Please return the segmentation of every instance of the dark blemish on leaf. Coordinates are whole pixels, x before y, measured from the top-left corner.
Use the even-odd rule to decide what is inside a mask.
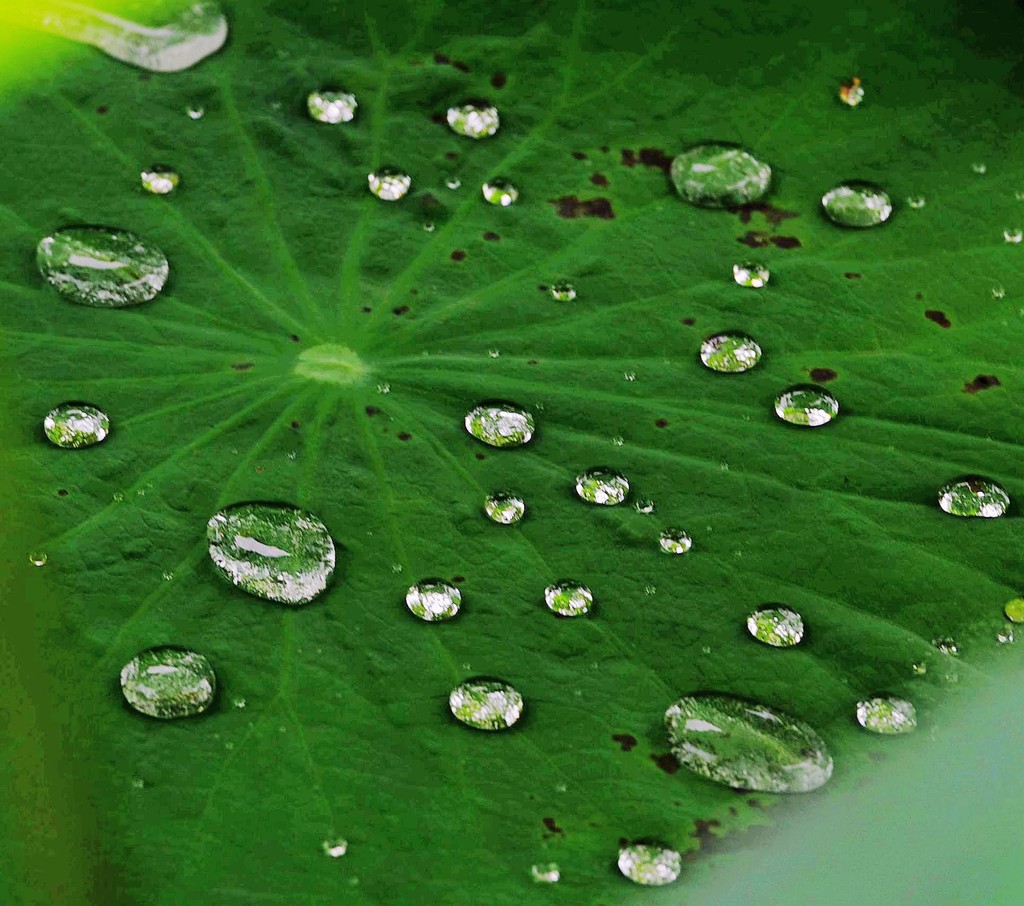
[[[655,422],[656,427],[661,428],[667,427],[669,423],[666,419],[657,419]]]
[[[482,460],[486,459],[486,455],[485,454],[481,452],[477,452],[475,455],[475,459],[483,461]]]
[[[573,151],[572,156],[577,160],[584,160],[588,157],[584,152],[580,151]]]
[[[454,160],[458,158],[458,153],[453,151],[448,151],[450,152],[446,152],[445,157],[448,159]]]
[[[639,162],[645,166],[652,167],[660,169],[667,174],[670,171],[672,158],[668,156],[665,152],[659,149],[651,148],[641,148],[639,154]]]
[[[607,154],[610,150],[609,146],[605,145],[600,148],[601,152]]]
[[[466,73],[470,72],[470,67],[465,63],[461,61],[453,60],[451,65],[459,71]]]
[[[797,237],[787,236],[772,236],[770,240],[772,244],[781,249],[789,249],[801,247],[801,242]]]
[[[57,490],[57,496],[62,497],[66,497],[69,493],[67,489],[62,488]]]
[[[633,167],[636,163],[636,157],[634,152],[630,149],[622,149],[621,154],[621,164],[627,167]]]
[[[493,88],[500,89],[506,85],[507,78],[504,72],[499,71],[493,74],[490,81]]]
[[[461,575],[456,576],[452,577],[451,581],[456,584],[460,584],[465,581],[465,577]]]
[[[381,410],[375,406],[366,406],[365,411],[366,415],[371,417],[375,416],[380,413]]]
[[[653,754],[649,757],[655,762],[658,768],[669,774],[673,774],[681,768],[678,760],[670,753],[660,754],[662,755]]]
[[[632,735],[627,733],[625,734],[613,734],[611,739],[620,744],[622,751],[627,752],[631,751],[637,744],[637,739]]]
[[[980,391],[992,388],[993,387],[1000,386],[1000,382],[996,376],[992,375],[978,375],[971,381],[965,384],[962,391],[969,394],[974,394]]]
[[[538,290],[542,292],[546,292],[548,290],[548,286],[545,284],[542,284],[538,285]]]
[[[412,439],[412,435],[407,432],[399,432],[396,437],[401,441],[408,441]]]
[[[538,360],[534,359],[532,359],[527,361],[527,365],[532,365],[530,366],[536,365],[538,364]]]
[[[399,316],[403,315],[409,311],[409,305],[402,305],[394,308],[393,311],[394,315]]]
[[[824,383],[833,380],[839,376],[835,370],[827,368],[815,368],[810,370],[809,374],[812,380],[818,383]]]
[[[300,429],[302,423],[298,420],[294,420],[290,422],[290,427],[295,430]]]
[[[858,279],[862,276],[860,273],[852,272],[848,272],[843,275],[847,279]]]
[[[761,214],[768,222],[773,227],[777,226],[785,220],[799,216],[798,212],[787,211],[777,208],[769,203],[763,202],[758,202],[728,207],[728,212],[739,216],[741,223],[748,224],[754,213]]]
[[[256,468],[255,466],[254,472],[258,474],[262,474],[265,470],[265,467],[261,466],[257,466]]]
[[[492,231],[488,231],[483,234],[483,239],[487,241],[496,241],[500,240],[500,235]]]
[[[606,187],[609,183],[607,177],[601,173],[593,173],[590,178],[592,183],[597,186]]]
[[[919,292],[915,294],[915,298],[918,300],[922,300],[923,298],[923,294]]]
[[[233,363],[231,366],[233,370],[241,372],[249,370],[253,367],[253,363],[249,362],[243,362],[241,363]]]
[[[291,334],[289,337],[290,340],[295,343],[299,343],[300,342],[300,338],[299,336],[295,334]]]
[[[769,235],[762,231],[748,231],[744,236],[739,237],[737,241],[752,248],[762,248],[769,245],[770,239]]]
[[[695,318],[691,317],[686,317],[681,319],[681,323],[686,326],[693,326],[695,323]]]
[[[372,312],[372,307],[368,306],[363,306],[361,309],[362,312],[368,314]]]
[[[457,250],[452,251],[450,256],[452,260],[456,261],[460,261],[464,260],[466,256],[466,252],[463,250]]]
[[[759,809],[763,808],[761,801],[755,798],[751,798],[747,800],[748,806],[752,808]]]
[[[96,108],[96,113],[100,115],[105,115],[109,109],[108,105],[103,104]]]
[[[733,806],[729,806],[728,809],[729,814],[734,817],[738,815],[738,810]]]
[[[949,328],[953,325],[942,310],[926,310],[924,314],[926,318],[938,324],[944,328]]]
[[[554,834],[560,834],[564,833],[564,829],[557,825],[554,818],[550,817],[546,817],[542,819],[544,825],[548,831]]]
[[[580,217],[597,217],[603,219],[614,219],[614,214],[610,200],[605,198],[600,198],[581,200],[574,196],[567,196],[550,201],[556,206],[556,214],[562,218],[573,219]]]
[[[414,295],[418,295],[419,293],[418,289],[413,288],[409,290],[410,294]]]
[[[447,126],[447,119],[445,114],[437,113],[433,113],[430,117],[430,121],[438,125]]]
[[[450,59],[444,54],[439,52],[434,54],[434,63],[441,65],[446,65],[450,63]]]
[[[702,850],[707,848],[708,844],[712,844],[719,838],[713,833],[713,829],[720,826],[720,822],[716,819],[706,820],[696,819],[694,823],[695,827],[694,831],[692,835],[700,842]]]

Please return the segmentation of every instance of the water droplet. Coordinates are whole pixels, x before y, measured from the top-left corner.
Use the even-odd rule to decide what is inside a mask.
[[[319,122],[329,124],[336,124],[350,121],[354,118],[356,109],[358,105],[354,95],[343,91],[321,91],[311,92],[307,98],[307,107],[310,117]]]
[[[791,716],[761,704],[721,695],[695,695],[681,698],[666,711],[665,720],[674,755],[683,766],[700,775],[735,789],[783,793],[807,792],[822,786],[832,776],[833,762],[825,743],[811,727]]]
[[[877,734],[894,735],[912,732],[917,727],[916,710],[910,701],[890,696],[880,696],[857,702],[856,715],[858,723],[866,729]]]
[[[146,785],[144,779],[140,777],[133,777],[130,781],[131,788],[136,790],[140,790],[144,789]]]
[[[519,194],[517,187],[507,180],[502,178],[495,178],[482,183],[482,193],[485,200],[491,204],[504,207],[510,206],[518,200]]]
[[[186,113],[189,118],[194,121],[202,119],[205,115],[205,108],[200,105],[189,105],[186,109]]]
[[[385,395],[391,393],[391,388],[389,383],[385,382],[380,382],[382,383],[378,383],[376,389],[379,394]]]
[[[957,644],[953,638],[944,636],[933,639],[931,645],[944,654],[955,656],[959,656],[959,649]]]
[[[655,509],[655,504],[653,500],[647,499],[639,499],[633,504],[636,511],[642,514],[648,515],[653,513]]]
[[[1006,242],[1012,244],[1020,244],[1024,239],[1024,231],[1019,228],[1010,228],[1003,231],[1003,237]]]
[[[634,382],[637,376],[636,372],[628,371],[623,373],[623,379],[628,382]]]
[[[918,676],[924,676],[927,672],[927,664],[923,661],[912,663],[911,668],[913,675]]]
[[[332,838],[323,841],[322,846],[323,851],[329,858],[338,858],[347,854],[348,844],[347,840],[340,838]]]
[[[165,195],[171,193],[180,185],[181,180],[180,173],[171,166],[153,164],[149,169],[141,171],[140,176],[142,187],[152,194]]]
[[[435,228],[435,224],[431,222],[423,223],[423,228],[426,232],[430,233],[434,232]]]
[[[461,607],[462,595],[458,588],[441,579],[424,579],[411,586],[406,593],[405,602],[411,613],[422,620],[429,622],[439,622],[446,621],[457,615]]]
[[[971,164],[971,168],[974,173],[981,175],[985,174],[987,170],[986,164],[982,162],[976,162]]]
[[[926,206],[926,200],[924,196],[911,196],[907,198],[907,205],[914,209],[920,209]]]
[[[548,863],[534,864],[531,868],[531,876],[534,882],[538,883],[551,884],[557,883],[560,879],[560,871],[557,863],[552,862]]]
[[[1009,644],[1015,642],[1015,634],[1012,626],[1004,625],[996,631],[996,639],[999,644]]]
[[[770,271],[765,265],[757,263],[734,264],[732,270],[734,280],[739,286],[753,288],[763,288],[770,280]]]
[[[977,476],[966,476],[949,482],[941,487],[938,494],[938,502],[941,510],[954,516],[969,517],[996,518],[1004,515],[1010,504],[1010,498],[1006,491],[994,481]]]
[[[39,551],[34,551],[29,553],[28,558],[31,564],[37,567],[42,567],[46,565],[48,561],[48,556],[45,552]]]
[[[747,620],[747,630],[757,640],[773,647],[789,647],[797,645],[802,639],[804,634],[804,625],[802,615],[782,606],[759,609],[750,614]]]
[[[240,710],[244,710],[247,706],[247,702],[245,698],[235,698],[232,702],[233,708]]]
[[[213,516],[208,524],[209,555],[224,578],[247,593],[268,600],[291,605],[302,605],[310,602],[326,588],[335,567],[336,554],[334,542],[326,526],[313,514],[295,507],[274,504],[246,503],[227,507]]]
[[[704,655],[710,655],[712,652],[712,648],[709,646],[702,646],[701,650]]]
[[[834,187],[822,196],[821,203],[826,215],[835,223],[842,226],[857,228],[865,228],[880,225],[889,219],[893,209],[890,197],[882,188],[870,182],[855,180]]]
[[[620,435],[616,435],[611,438],[611,443],[615,446],[620,447],[624,445],[624,438]]]
[[[617,505],[623,502],[628,494],[630,486],[628,480],[620,473],[609,468],[597,467],[588,470],[577,476],[575,485],[578,496],[583,500],[589,503],[607,506]]]
[[[863,101],[865,92],[859,77],[854,76],[847,82],[840,85],[838,94],[841,102],[850,107],[856,107]]]
[[[216,683],[214,671],[208,660],[202,655],[189,649],[165,646],[148,649],[136,655],[121,669],[120,682],[123,694],[129,705],[137,711],[148,716],[165,719],[195,715],[207,710],[214,698]]]
[[[1007,619],[1015,623],[1024,623],[1024,598],[1016,598],[1007,602],[1004,606],[1004,613]]]
[[[1005,288],[1001,286],[994,286],[991,290],[992,295],[994,299],[999,300],[1003,299],[1005,296]]]
[[[767,192],[771,184],[772,170],[769,165],[760,161],[747,151],[737,146],[723,143],[710,143],[693,146],[675,158],[671,165],[671,178],[678,193],[683,199],[697,206],[716,208],[748,204],[760,200]]]
[[[451,190],[458,190],[461,186],[461,180],[456,177],[452,177],[447,179],[445,183],[447,188]]]
[[[502,525],[508,525],[518,523],[523,517],[525,513],[525,501],[517,495],[506,493],[495,493],[487,496],[484,505],[484,511],[491,520]]]
[[[449,696],[449,705],[451,712],[459,721],[473,728],[484,730],[503,730],[512,726],[520,719],[524,706],[523,698],[517,690],[503,681],[484,678],[478,678],[466,682],[456,687]]]
[[[688,552],[692,546],[692,540],[688,534],[684,531],[676,529],[666,529],[659,535],[659,546],[662,551],[669,554],[682,554]]]
[[[577,295],[576,289],[572,283],[567,281],[557,281],[550,286],[550,294],[555,301],[564,302],[572,301],[576,299]]]
[[[405,196],[411,187],[411,177],[399,169],[391,167],[382,167],[368,174],[367,178],[370,191],[381,200],[393,202],[399,200]]]
[[[169,272],[168,260],[160,249],[135,234],[100,226],[64,228],[41,240],[37,249],[37,266],[44,279],[55,287],[69,301],[89,306],[120,308],[150,301],[164,288]]]
[[[644,588],[644,592],[646,596],[653,597],[657,592],[657,587],[652,584],[647,584]]]
[[[782,420],[791,424],[809,427],[816,427],[826,424],[834,419],[839,411],[839,403],[833,396],[822,388],[812,385],[798,385],[788,389],[776,398],[774,406],[776,415]]]
[[[500,351],[497,349],[489,349],[488,352],[489,357],[493,359],[500,357]]]
[[[533,416],[527,411],[512,403],[501,401],[492,401],[479,404],[466,415],[464,422],[467,432],[477,439],[493,447],[501,448],[526,445],[532,438],[535,426]]]
[[[450,107],[447,112],[447,122],[452,131],[460,135],[476,139],[492,136],[497,132],[500,123],[497,109],[494,106],[484,103],[468,103]]]
[[[723,333],[709,337],[703,341],[700,350],[701,361],[708,368],[719,373],[741,373],[749,370],[756,366],[762,357],[762,351],[759,345],[749,336],[739,333]]]
[[[641,886],[662,886],[675,882],[681,873],[682,859],[679,852],[665,845],[654,843],[632,843],[620,849],[617,863],[620,871],[626,878]]]
[[[545,588],[544,594],[545,602],[550,610],[563,617],[574,617],[588,613],[593,605],[593,594],[587,586],[568,580],[562,580]]]
[[[59,447],[66,449],[76,449],[88,447],[100,443],[108,436],[110,427],[109,417],[100,409],[89,404],[76,402],[65,402],[54,407],[46,416],[43,423],[44,432],[49,441]]]

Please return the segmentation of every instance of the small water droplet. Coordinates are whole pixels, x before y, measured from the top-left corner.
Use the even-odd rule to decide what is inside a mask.
[[[402,573],[404,568],[401,563],[392,563],[391,566],[391,571],[396,574]]]
[[[232,702],[233,708],[240,710],[244,710],[247,706],[247,702],[245,698],[235,698]]]
[[[164,195],[171,193],[180,185],[181,181],[180,173],[174,168],[169,166],[155,164],[148,169],[141,171],[140,176],[142,187],[151,194]]]
[[[732,270],[734,281],[738,286],[753,288],[762,288],[770,281],[770,270],[761,263],[744,263],[734,264]]]
[[[826,215],[835,223],[842,226],[856,228],[867,228],[882,224],[890,218],[893,208],[890,197],[881,187],[866,181],[854,180],[834,187],[822,196],[821,203]]]
[[[547,863],[535,864],[531,866],[531,876],[534,882],[538,883],[549,884],[557,883],[560,879],[560,871],[557,863],[551,862]]]
[[[577,297],[577,293],[573,283],[566,281],[556,281],[551,286],[549,291],[552,297],[555,301],[563,302],[574,301]]]
[[[429,233],[435,232],[435,224],[431,222],[427,222],[423,224],[423,230]]]
[[[1024,623],[1024,598],[1016,598],[1007,602],[1004,606],[1004,614],[1008,620],[1014,623]]]
[[[712,652],[712,648],[709,646],[702,646],[701,650],[704,655],[710,655]]]
[[[1024,231],[1019,228],[1009,228],[1003,231],[1003,237],[1006,242],[1012,244],[1020,244],[1024,239]]]
[[[171,571],[164,571],[161,575],[163,580],[168,582],[173,581],[174,577],[174,573]]]
[[[45,552],[39,551],[34,551],[29,553],[28,558],[31,564],[37,567],[42,567],[46,565],[48,561],[48,556]]]
[[[41,240],[37,248],[37,266],[44,279],[70,301],[87,306],[116,308],[136,305],[152,300],[164,288],[169,272],[169,263],[161,249],[132,233],[101,226],[86,226],[61,229]]]
[[[723,333],[709,337],[702,342],[700,350],[701,361],[707,368],[720,373],[740,373],[750,370],[758,364],[762,356],[761,347],[749,336],[739,333]]]
[[[1015,642],[1015,635],[1013,627],[1005,624],[996,631],[996,639],[999,644],[1009,644]]]
[[[523,517],[525,513],[525,501],[517,495],[506,493],[495,493],[487,496],[484,503],[484,511],[491,520],[502,525],[508,525],[518,523]]]
[[[385,382],[380,382],[382,383],[378,383],[376,389],[379,394],[385,395],[391,393],[391,387],[389,383]]]
[[[577,476],[575,486],[577,495],[586,502],[599,505],[610,506],[621,504],[625,500],[630,488],[628,480],[620,472],[604,467],[596,467],[588,470]]]
[[[593,605],[593,594],[587,586],[568,580],[562,580],[545,588],[544,594],[545,602],[551,611],[563,617],[573,617],[588,613]]]
[[[913,675],[918,676],[924,676],[927,672],[927,664],[923,661],[912,663],[911,668]]]
[[[196,121],[202,119],[205,115],[205,108],[200,105],[188,105],[185,110],[186,114],[191,120]]]
[[[955,656],[959,656],[959,649],[957,644],[953,638],[947,636],[939,637],[933,639],[931,645],[944,654]]]
[[[427,622],[440,622],[449,620],[458,614],[461,607],[462,595],[460,590],[444,580],[431,578],[418,581],[408,589],[405,598],[406,605],[413,615]]]
[[[340,838],[332,838],[323,841],[322,846],[323,851],[329,858],[338,858],[347,854],[348,844],[347,840]]]
[[[382,167],[368,174],[367,179],[370,191],[377,197],[384,201],[394,202],[404,197],[411,187],[411,177],[401,170],[393,167]]]
[[[839,413],[839,403],[833,396],[822,388],[814,385],[798,385],[788,389],[776,398],[774,405],[776,415],[782,420],[788,423],[808,427],[817,427],[831,422]]]
[[[311,92],[307,98],[307,108],[311,118],[321,123],[334,124],[349,122],[354,118],[356,109],[358,105],[354,95],[343,91],[326,91],[322,90]]]
[[[494,106],[484,103],[466,103],[450,107],[447,112],[447,122],[452,131],[460,135],[476,139],[492,136],[497,132],[500,124],[498,111]]]
[[[623,379],[628,382],[634,382],[637,376],[635,372],[631,371],[623,372]]]
[[[611,443],[615,446],[620,447],[624,445],[624,438],[620,435],[616,435],[611,438]]]
[[[657,587],[652,584],[647,584],[644,588],[644,592],[646,596],[651,597],[655,596],[657,592]]]
[[[977,476],[966,476],[947,483],[940,488],[938,494],[938,502],[941,510],[954,516],[967,517],[996,518],[1004,515],[1010,504],[1009,495],[1000,485],[989,479]]]
[[[769,190],[772,177],[772,168],[741,147],[723,143],[709,143],[693,146],[674,158],[671,165],[670,175],[678,194],[686,201],[697,206],[715,208],[743,205],[760,200]]]
[[[926,206],[926,200],[924,196],[909,196],[906,200],[909,207],[913,209],[920,209]]]
[[[991,290],[992,295],[994,299],[999,300],[1003,299],[1005,296],[1005,288],[1001,286],[994,286]]]
[[[121,669],[120,680],[122,692],[129,705],[137,711],[148,716],[165,719],[196,715],[206,710],[213,700],[216,686],[215,674],[208,660],[202,655],[189,649],[165,646],[148,649],[136,655]]]
[[[1019,201],[1024,201],[1024,191],[1019,190],[1015,192],[1015,199]]]
[[[516,689],[503,681],[487,678],[477,678],[465,682],[456,687],[449,696],[449,708],[456,719],[473,728],[491,731],[508,729],[520,719],[524,706],[523,697]]]
[[[141,790],[145,788],[145,782],[143,778],[139,777],[132,777],[130,783],[132,789],[137,790]]]
[[[512,205],[518,200],[519,192],[516,186],[504,178],[495,178],[482,183],[482,193],[485,200],[490,204],[505,207]]]
[[[985,163],[981,162],[975,162],[971,164],[971,168],[973,172],[980,175],[984,175],[987,171],[987,167]]]
[[[116,491],[112,496],[112,500],[116,503],[120,503],[124,501],[125,497],[124,493],[120,491]]]
[[[110,428],[109,417],[100,409],[89,404],[76,402],[64,402],[53,408],[46,416],[43,423],[44,432],[48,440],[56,446],[66,449],[80,449],[100,443],[108,436]]]
[[[911,702],[900,698],[889,696],[879,696],[858,702],[856,708],[856,717],[859,724],[869,731],[884,735],[897,735],[911,732],[917,728],[916,710]]]
[[[800,614],[783,606],[758,609],[750,614],[747,620],[747,631],[757,640],[773,647],[789,647],[797,645],[802,639],[804,634],[804,623]]]
[[[642,514],[648,515],[653,513],[655,509],[655,504],[653,500],[647,499],[639,499],[633,504],[636,511]]]
[[[488,350],[488,356],[493,359],[500,357],[500,352],[497,348],[493,348]]]
[[[654,843],[632,843],[620,849],[617,864],[623,876],[641,886],[662,886],[675,882],[681,873],[682,859],[679,852],[665,845]]]
[[[846,105],[852,108],[858,106],[864,98],[865,92],[859,77],[854,76],[848,81],[840,85],[838,94],[841,102]]]
[[[457,177],[452,177],[447,179],[446,179],[445,183],[447,188],[451,190],[458,190],[461,186],[461,180]]]
[[[466,431],[475,438],[490,446],[500,448],[526,445],[532,438],[535,426],[533,416],[527,411],[512,403],[501,401],[493,401],[478,404],[465,416],[464,423]]]
[[[684,531],[676,529],[666,529],[659,535],[659,546],[662,552],[675,555],[687,553],[692,547],[692,538]]]

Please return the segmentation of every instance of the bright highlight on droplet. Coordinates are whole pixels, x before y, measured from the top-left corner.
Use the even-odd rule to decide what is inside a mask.
[[[745,372],[755,367],[762,358],[762,349],[753,338],[741,333],[721,333],[709,337],[702,342],[700,353],[701,362],[709,369],[721,373],[731,374]]]
[[[532,439],[535,425],[532,414],[513,403],[502,401],[492,401],[477,405],[465,416],[464,423],[467,432],[475,438],[490,446],[500,448],[526,445]]]
[[[847,82],[840,85],[838,94],[841,102],[850,107],[856,107],[863,101],[865,92],[859,77],[854,76]]]
[[[555,281],[550,287],[550,294],[555,301],[564,302],[574,301],[577,297],[577,292],[574,286],[570,281]]]
[[[890,218],[893,208],[891,198],[881,187],[866,181],[854,180],[836,186],[823,195],[821,201],[822,207],[828,218],[838,225],[854,228],[867,228],[882,224]]]
[[[516,186],[506,179],[500,178],[494,178],[482,184],[482,195],[487,202],[493,205],[505,207],[512,205],[518,200],[519,192]]]
[[[750,614],[746,621],[749,634],[762,643],[774,647],[791,647],[800,643],[804,634],[804,623],[800,614],[782,606],[759,609]]]
[[[484,503],[484,511],[491,520],[502,525],[509,525],[517,523],[522,519],[525,513],[525,502],[520,496],[507,493],[496,493],[487,496]]]
[[[692,538],[684,531],[676,529],[667,529],[662,531],[659,537],[659,547],[662,552],[675,555],[687,553],[692,547]]]
[[[531,865],[531,876],[534,883],[551,884],[557,883],[560,879],[560,870],[557,863],[552,862],[548,863],[542,863]]]
[[[334,838],[332,839],[324,840],[322,844],[322,849],[325,855],[331,858],[339,858],[347,854],[348,844],[347,840],[340,838]]]
[[[732,269],[734,281],[740,286],[751,288],[762,288],[769,282],[770,272],[767,266],[757,263],[734,264]]]

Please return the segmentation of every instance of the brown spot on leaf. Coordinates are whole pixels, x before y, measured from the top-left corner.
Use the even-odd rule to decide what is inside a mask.
[[[443,126],[447,126],[447,119],[445,114],[439,113],[433,113],[430,117],[431,122],[435,124]]]
[[[656,420],[655,423],[656,427],[660,428],[664,428],[668,426],[669,422],[665,419],[661,418]]]
[[[57,490],[57,495],[61,497],[66,497],[69,493],[67,489],[62,488]]]
[[[453,151],[445,152],[445,156],[447,159],[454,160],[458,159],[458,153]]]
[[[300,342],[300,338],[297,334],[292,334],[288,336],[290,340],[295,343],[299,343]]]
[[[720,826],[720,822],[715,819],[706,820],[696,819],[694,823],[695,827],[692,836],[696,838],[701,843],[701,849],[706,849],[708,845],[715,841],[719,838],[713,833],[713,829]]]
[[[622,149],[621,154],[621,162],[623,166],[630,167],[634,167],[637,161],[635,154],[631,149]]]
[[[572,156],[577,160],[583,160],[587,158],[586,152],[578,151],[573,151]]]
[[[368,314],[372,312],[372,307],[368,306],[363,306],[361,309],[362,312]]]
[[[752,248],[762,248],[768,246],[770,242],[770,238],[768,234],[762,231],[749,231],[740,237],[739,236],[737,241]]]
[[[371,417],[375,416],[380,413],[381,410],[375,406],[366,406],[365,411],[366,415]]]
[[[855,272],[848,272],[843,274],[846,279],[857,279],[861,278],[862,274]]]
[[[262,474],[265,470],[265,467],[261,466],[257,466],[256,468],[255,466],[254,472],[258,474]]]
[[[596,186],[605,187],[609,184],[607,177],[601,173],[593,173],[590,178],[591,182]]]
[[[614,219],[614,214],[610,200],[605,198],[600,198],[581,200],[575,196],[567,196],[550,201],[556,206],[556,214],[562,218],[573,219],[580,217],[597,217],[603,219]]]
[[[565,832],[556,822],[554,818],[550,817],[544,817],[542,821],[546,829],[553,834],[561,834]]]
[[[446,65],[450,63],[450,59],[444,54],[439,52],[434,54],[434,63],[441,65]]]
[[[681,768],[678,761],[671,753],[659,754],[651,754],[651,758],[661,770],[669,774],[673,774]]]
[[[490,81],[493,88],[500,89],[506,85],[507,78],[504,72],[499,71],[493,74]]]
[[[470,71],[470,67],[462,61],[457,60],[453,60],[451,65],[456,69],[461,72],[467,73]]]
[[[668,156],[665,152],[659,149],[651,148],[641,148],[639,154],[639,162],[645,166],[657,168],[666,173],[670,172],[672,158]]]
[[[294,420],[290,422],[290,427],[294,430],[298,430],[301,426],[301,422],[298,420]]]
[[[233,370],[241,372],[249,370],[254,367],[252,362],[244,362],[240,363],[233,363],[231,366]]]
[[[408,441],[412,439],[412,435],[407,432],[400,432],[396,435],[400,441]]]
[[[393,311],[394,315],[399,316],[403,315],[409,311],[409,305],[402,305],[394,308]]]
[[[532,359],[527,361],[527,365],[532,365],[530,366],[536,365],[538,364],[538,360],[534,359]]]
[[[453,251],[450,256],[452,260],[456,261],[460,261],[464,260],[466,256],[466,251],[458,249]]]
[[[755,202],[742,205],[727,207],[728,212],[739,216],[741,223],[748,224],[751,220],[753,214],[757,213],[762,215],[772,227],[776,227],[785,220],[799,216],[798,212],[786,211],[778,208],[769,203],[763,202]]]
[[[772,236],[770,240],[772,244],[781,249],[791,249],[801,247],[801,242],[797,237],[789,236]]]
[[[633,735],[626,733],[622,734],[613,734],[611,738],[621,746],[622,751],[627,752],[631,751],[637,744],[637,739]]]
[[[681,319],[681,323],[686,326],[693,326],[695,323],[695,318],[691,317],[685,317]]]
[[[105,115],[109,110],[109,106],[104,104],[97,107],[95,112],[100,115]]]
[[[747,801],[748,806],[752,808],[758,809],[762,809],[763,805],[759,799],[753,798],[749,798]]]
[[[486,459],[486,455],[485,454],[481,452],[477,452],[475,455],[475,459],[483,461],[482,460]]]
[[[460,584],[465,581],[465,577],[461,575],[457,575],[452,577],[451,581],[456,584]]]
[[[812,368],[809,373],[812,380],[818,383],[824,383],[833,380],[839,376],[835,370],[827,368]]]
[[[962,391],[969,394],[974,394],[980,391],[992,388],[993,387],[1000,386],[1000,382],[996,376],[992,375],[978,375],[971,381],[965,384]]]
[[[948,319],[943,311],[939,310],[926,310],[924,314],[926,318],[938,324],[942,327],[947,329],[952,326],[952,322]]]
[[[483,239],[487,241],[492,241],[492,242],[500,240],[500,235],[492,231],[488,231],[483,234]]]

